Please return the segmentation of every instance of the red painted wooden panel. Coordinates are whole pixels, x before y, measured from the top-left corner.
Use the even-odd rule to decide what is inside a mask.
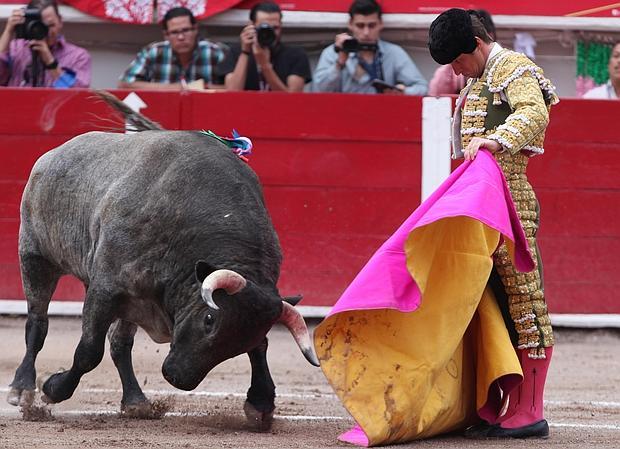
[[[419,191],[354,189],[315,189],[288,187],[272,187],[266,186],[265,191],[266,202],[277,230],[280,234],[289,233],[308,235],[314,237],[324,235],[328,238],[345,235],[360,236],[389,236],[419,204]]]
[[[620,116],[620,102],[601,102],[600,100],[562,99],[559,104],[552,107],[549,126],[546,135],[546,143],[551,142],[582,143],[585,148],[593,143],[606,143],[617,145],[620,140],[620,127],[617,120]],[[576,163],[580,163],[583,161],[577,158]]]
[[[20,271],[19,270],[19,265],[15,264],[0,264],[0,284],[2,287],[2,299],[9,298],[13,299],[20,298],[24,298],[24,293],[22,288]],[[53,295],[51,300],[72,301],[83,301],[85,294],[85,290],[81,282],[73,276],[68,275],[61,278]]]
[[[380,189],[391,188],[405,188],[420,189],[421,147],[420,143],[368,142],[355,142],[305,141],[301,144],[290,140],[253,139],[254,150],[249,163],[252,169],[256,171],[264,185],[299,186],[314,186],[336,188],[348,187]]]
[[[419,98],[356,95],[251,93],[179,94],[144,91],[139,94],[148,104],[145,114],[170,129],[210,129],[227,136],[233,127],[252,138],[256,149],[249,162],[263,182],[267,204],[282,243],[284,260],[279,288],[283,294],[305,294],[304,305],[331,305],[378,247],[419,204],[421,159],[421,102]],[[620,117],[620,103],[564,100],[553,111],[546,144],[546,155],[531,160],[529,175],[542,203],[540,240],[545,266],[546,293],[552,312],[620,313],[620,305],[614,300],[619,287],[616,267],[620,266],[620,227],[617,223],[617,210],[620,203],[620,127],[611,126],[610,117]],[[0,109],[0,209],[0,298],[22,298],[17,258],[18,208],[22,185],[39,155],[79,133],[109,125],[96,117],[111,119],[115,128],[123,124],[87,91],[0,89],[0,104],[12,106]],[[69,277],[63,279],[55,298],[83,298],[83,288],[76,280]]]
[[[193,94],[183,97],[183,129],[209,129],[226,136],[234,128],[246,135],[256,138],[282,139],[293,140],[299,143],[309,140],[380,142],[391,141],[402,142],[421,141],[421,102],[419,97],[396,96],[320,94],[303,94],[293,95],[285,93],[241,92],[237,93]]]
[[[0,218],[5,218],[14,219],[19,216],[19,209],[23,188],[25,184],[25,181],[20,181],[4,180],[0,179]]]
[[[617,222],[620,217],[620,190],[589,190],[567,189],[536,189],[541,206],[541,235],[585,237],[612,237],[620,240],[620,227]]]
[[[587,142],[579,142],[564,143],[554,142],[550,137],[545,140],[545,154],[531,158],[528,167],[528,176],[535,189],[542,187],[584,189],[620,189],[620,135],[616,144],[602,144]]]

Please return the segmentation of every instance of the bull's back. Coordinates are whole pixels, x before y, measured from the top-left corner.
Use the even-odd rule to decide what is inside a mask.
[[[271,226],[266,211],[252,206],[263,201],[258,180],[251,171],[220,143],[209,137],[190,132],[148,131],[130,135],[96,132],[81,135],[42,156],[34,166],[22,199],[22,226],[20,230],[20,252],[37,252],[43,254],[68,272],[86,281],[94,252],[100,244],[101,227],[115,230],[107,236],[120,232],[141,234],[145,223],[153,224],[153,216],[159,222],[183,227],[205,219],[204,204],[209,205],[211,215],[222,216],[219,211],[231,197],[243,192],[244,210],[257,211],[259,215],[250,219]],[[277,242],[265,241],[258,246],[274,246]],[[247,222],[248,230],[256,224]],[[167,231],[164,225],[158,234]]]

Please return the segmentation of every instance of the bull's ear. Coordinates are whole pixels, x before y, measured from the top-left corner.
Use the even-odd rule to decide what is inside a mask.
[[[203,260],[199,260],[195,265],[195,275],[198,282],[202,284],[202,283],[207,276],[217,269],[207,262]]]

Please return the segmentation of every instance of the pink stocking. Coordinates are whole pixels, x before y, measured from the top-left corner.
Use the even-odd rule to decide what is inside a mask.
[[[518,428],[535,423],[543,419],[543,396],[546,377],[553,350],[552,347],[545,348],[546,359],[533,359],[528,357],[528,350],[517,350],[522,367],[524,376],[522,384],[510,393],[508,409],[505,415],[499,419],[502,428]]]

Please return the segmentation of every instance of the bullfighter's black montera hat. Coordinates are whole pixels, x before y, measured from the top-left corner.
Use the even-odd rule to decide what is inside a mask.
[[[428,45],[432,58],[438,63],[443,65],[451,63],[461,54],[466,53],[472,53],[476,47],[476,42],[473,30],[471,18],[469,12],[463,9],[453,8],[442,13],[430,24]]]

